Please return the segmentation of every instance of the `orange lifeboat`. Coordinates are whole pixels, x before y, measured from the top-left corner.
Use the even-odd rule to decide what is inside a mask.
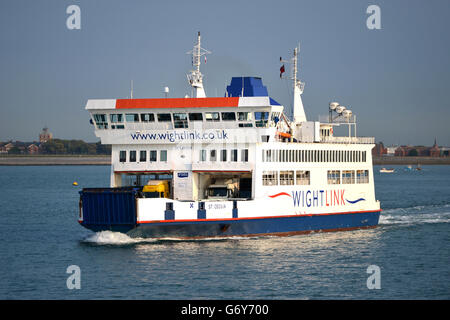
[[[276,135],[286,138],[290,138],[291,136],[291,134],[290,133],[282,132],[277,131],[276,134]]]

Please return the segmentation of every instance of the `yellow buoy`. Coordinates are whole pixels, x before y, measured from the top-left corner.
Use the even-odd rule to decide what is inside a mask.
[[[73,186],[78,186],[78,184],[75,180],[75,182],[73,182]]]

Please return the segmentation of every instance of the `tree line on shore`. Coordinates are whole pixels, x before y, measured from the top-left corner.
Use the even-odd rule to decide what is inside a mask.
[[[111,155],[111,145],[104,145],[99,142],[94,143],[90,143],[79,140],[52,139],[42,143],[36,143],[36,142],[29,144],[21,142],[9,143],[14,145],[7,149],[7,154],[32,154],[55,155],[66,155],[70,154],[83,155]],[[33,152],[28,152],[27,147],[34,145],[38,148]]]
[[[93,143],[88,143],[81,140],[71,140],[53,139],[41,144],[40,149],[42,154],[90,154],[111,155],[111,145],[104,145],[99,142]]]

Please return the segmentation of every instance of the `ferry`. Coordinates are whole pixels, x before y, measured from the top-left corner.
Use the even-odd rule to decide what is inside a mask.
[[[336,102],[330,102],[324,116],[317,121],[307,120],[302,100],[304,84],[298,77],[297,69],[299,48],[293,49],[293,57],[288,60],[280,60],[280,78],[292,82],[293,98],[291,110],[287,109],[270,96],[260,77],[233,77],[223,97],[206,97],[200,68],[202,57],[211,52],[201,47],[201,37],[199,32],[196,43],[191,51],[193,68],[187,75],[192,95],[178,98],[118,99],[88,99],[85,109],[89,112],[96,136],[105,144],[112,145],[110,180],[110,187],[84,188],[80,191],[79,224],[95,232],[108,230],[125,233],[131,237],[195,239],[199,238],[266,235],[283,236],[309,233],[373,228],[377,226],[381,209],[375,194],[371,149],[376,145],[374,137],[356,137],[356,118],[352,111]],[[289,64],[291,71],[288,76],[284,75],[284,64]],[[344,128],[344,136],[334,135],[339,127]]]

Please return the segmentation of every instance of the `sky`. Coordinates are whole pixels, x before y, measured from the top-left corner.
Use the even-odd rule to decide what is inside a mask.
[[[170,87],[169,97],[182,97],[192,92],[185,76],[191,69],[191,57],[186,54],[195,44],[198,30],[202,36],[202,47],[212,52],[202,67],[206,96],[223,96],[233,76],[261,76],[270,96],[290,110],[292,97],[291,82],[279,78],[280,58],[289,59],[295,46],[300,43],[299,76],[305,83],[303,102],[308,120],[318,120],[318,116],[327,114],[329,102],[336,101],[352,110],[358,121],[357,136],[371,136],[387,145],[433,145],[435,137],[440,146],[450,146],[450,100],[448,95],[450,79],[450,1],[381,0],[292,0],[201,1],[105,0],[70,1],[60,0],[1,0],[0,6],[0,141],[35,141],[43,127],[47,126],[55,138],[97,141],[85,107],[87,99],[107,99],[126,98],[130,96],[130,81],[133,80],[134,98],[164,98],[164,86]],[[371,4],[380,7],[381,29],[368,29],[366,20],[372,15],[365,12]],[[71,14],[65,13],[70,4],[80,7],[80,29],[69,29],[66,23]]]

